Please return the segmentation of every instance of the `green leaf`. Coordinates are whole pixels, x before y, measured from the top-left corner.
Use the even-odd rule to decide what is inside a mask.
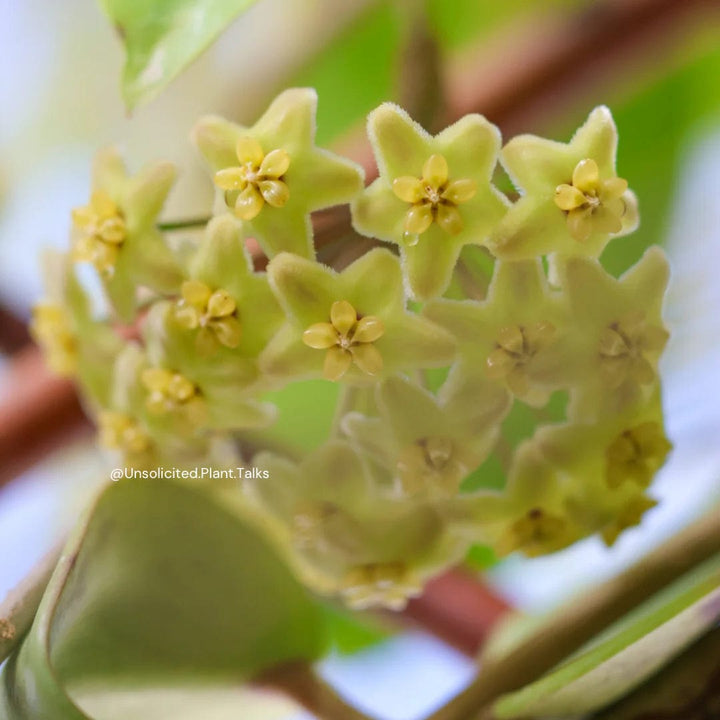
[[[283,389],[266,393],[263,397],[263,401],[274,403],[278,409],[278,418],[274,424],[260,433],[251,432],[245,433],[251,442],[255,442],[259,447],[282,448],[303,455],[323,444],[327,439],[330,432],[337,405],[340,388],[338,384],[324,380],[309,380],[287,384]],[[307,407],[312,407],[312,413],[307,412]]]
[[[396,60],[401,32],[399,15],[391,2],[384,1],[375,3],[315,57],[293,79],[291,85],[315,87],[319,94],[317,143],[324,145],[360,121],[375,107],[384,101],[394,97],[393,89]]]
[[[715,556],[636,609],[550,673],[519,690],[501,697],[493,707],[494,717],[503,720],[533,716],[573,717],[600,709],[623,696],[646,680],[716,624],[720,618],[720,556]]]
[[[68,544],[50,582],[29,635],[5,666],[0,685],[0,716],[5,720],[80,720],[89,716],[88,707],[99,720],[118,717],[114,710],[118,696],[124,693],[137,712],[133,716],[153,719],[166,716],[137,709],[138,696],[131,691],[141,689],[154,708],[177,700],[177,691],[193,691],[197,698],[227,703],[241,680],[285,660],[318,658],[325,646],[325,625],[319,605],[313,603],[267,543],[254,529],[198,490],[167,481],[122,481],[105,489]]]
[[[126,50],[126,62],[123,72],[122,87],[123,97],[129,109],[154,97],[192,61],[213,42],[235,17],[252,5],[255,0],[152,0],[100,0],[101,4],[125,44]]]
[[[389,622],[383,622],[382,618],[367,613],[351,612],[339,606],[326,604],[324,608],[330,639],[331,647],[341,655],[350,655],[364,649],[377,645],[392,636],[394,629]]]

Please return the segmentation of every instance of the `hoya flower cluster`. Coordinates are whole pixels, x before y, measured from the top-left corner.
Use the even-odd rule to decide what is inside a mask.
[[[430,576],[461,560],[475,543],[489,545],[500,556],[517,551],[533,556],[550,553],[596,533],[609,545],[655,504],[648,487],[670,448],[664,434],[657,363],[668,336],[660,314],[669,271],[662,251],[654,247],[617,280],[597,260],[608,242],[637,227],[636,198],[615,171],[617,133],[608,109],[597,107],[567,145],[526,134],[502,146],[499,130],[479,115],[468,115],[436,136],[429,135],[396,105],[384,104],[370,114],[368,128],[380,175],[365,189],[360,167],[314,145],[316,95],[307,89],[282,93],[254,126],[245,128],[215,116],[200,120],[192,135],[217,190],[216,211],[199,233],[162,232],[157,219],[176,173],[164,162],[131,176],[114,150],[98,155],[89,203],[72,212],[72,249],[67,257],[51,257],[47,300],[36,308],[34,332],[56,370],[76,377],[102,442],[134,467],[253,466],[264,470],[242,483],[212,482],[207,489],[236,504],[268,532],[309,587],[359,608],[377,605],[402,608]],[[339,387],[336,416],[324,445],[301,452],[272,430],[278,415],[274,400],[294,384],[317,380]],[[347,238],[342,268],[317,261],[310,216],[313,211],[350,202],[354,230],[375,240],[375,248]],[[96,267],[112,311],[99,317],[77,277],[75,262]],[[514,203],[492,184],[499,160],[518,190]],[[265,272],[255,271],[245,240],[254,238],[269,260]],[[294,421],[301,425],[315,410],[310,398]]]

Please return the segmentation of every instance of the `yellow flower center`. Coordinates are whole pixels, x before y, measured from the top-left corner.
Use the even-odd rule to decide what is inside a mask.
[[[99,441],[105,447],[112,450],[120,450],[127,454],[139,454],[147,450],[150,446],[150,438],[133,418],[124,413],[108,411],[103,411],[98,418],[99,426]]]
[[[549,322],[539,322],[529,326],[508,326],[501,329],[496,339],[496,348],[490,352],[486,361],[486,374],[493,379],[503,380],[514,395],[522,396],[529,391],[528,366],[535,356],[554,341],[556,334],[556,328]]]
[[[214,179],[215,185],[225,191],[226,204],[233,208],[236,215],[243,220],[251,220],[259,214],[265,203],[277,208],[283,207],[289,199],[289,188],[285,181],[285,175],[290,165],[290,156],[284,149],[274,149],[266,155],[258,141],[251,137],[243,136],[238,139],[236,146],[236,154],[239,162],[239,166],[225,168],[215,173]]]
[[[672,446],[665,436],[659,423],[650,421],[629,429],[621,433],[606,449],[606,482],[610,488],[616,488],[628,481],[634,482],[643,488],[649,485],[655,473],[662,465]]]
[[[198,330],[197,345],[200,352],[205,355],[213,354],[220,345],[231,348],[238,347],[241,337],[241,325],[237,317],[237,305],[234,299],[226,290],[221,289],[213,290],[203,283],[195,280],[190,280],[183,283],[181,289],[181,298],[175,306],[175,319],[183,327],[189,330]]]
[[[411,204],[405,219],[405,232],[417,241],[417,236],[424,233],[434,221],[447,233],[454,235],[462,231],[463,221],[457,206],[468,201],[475,195],[477,188],[475,181],[471,179],[449,180],[449,171],[446,159],[441,154],[434,154],[424,164],[421,177],[403,176],[395,179],[392,186],[394,194],[400,199]]]
[[[622,231],[622,219],[627,208],[622,197],[629,185],[626,180],[616,177],[601,179],[597,163],[589,158],[579,162],[573,171],[571,183],[558,185],[555,192],[555,204],[567,214],[567,227],[571,236],[578,241],[585,241],[594,233],[616,233]]]
[[[498,554],[503,555],[519,550],[531,557],[542,555],[556,551],[569,544],[569,527],[565,518],[548,512],[540,507],[534,507],[513,523],[505,534],[500,540],[497,548]]]
[[[454,494],[458,489],[460,481],[467,473],[467,468],[455,458],[453,441],[444,437],[427,437],[419,440],[403,449],[397,461],[397,471],[404,493],[415,494],[428,491],[438,490],[444,494]]]
[[[206,406],[198,387],[190,380],[180,373],[163,368],[148,368],[142,372],[141,380],[148,393],[146,400],[146,406],[149,412],[158,415],[170,413],[183,413],[195,425],[201,424],[205,419]]]
[[[29,328],[33,337],[42,348],[46,356],[48,364],[53,371],[62,375],[70,375],[74,373],[77,367],[78,354],[77,341],[75,334],[72,329],[68,313],[62,306],[49,303],[40,303],[33,308],[33,318]]]
[[[105,191],[97,190],[92,193],[90,202],[86,207],[75,208],[72,212],[73,225],[79,232],[73,247],[73,255],[76,260],[90,262],[103,274],[111,273],[117,260],[120,249],[127,236],[127,229],[122,213],[116,204]]]
[[[371,563],[355,567],[348,572],[342,582],[341,594],[348,606],[354,609],[366,609],[371,607],[380,606],[399,611],[405,607],[409,598],[420,595],[422,591],[421,584],[404,562],[388,562],[386,563]]]
[[[326,379],[334,381],[339,380],[348,370],[353,363],[363,372],[369,375],[375,375],[382,371],[383,363],[382,356],[373,343],[384,334],[384,325],[381,319],[374,316],[359,317],[354,307],[347,300],[333,302],[330,312],[330,322],[316,323],[305,330],[303,334],[303,343],[311,348],[326,350],[323,374]]]
[[[632,312],[606,327],[601,334],[599,344],[600,370],[602,379],[612,388],[618,387],[628,379],[639,384],[649,384],[655,379],[655,370],[646,357],[646,353],[658,353],[662,351],[669,336],[667,331],[658,326],[648,325],[642,312]]]

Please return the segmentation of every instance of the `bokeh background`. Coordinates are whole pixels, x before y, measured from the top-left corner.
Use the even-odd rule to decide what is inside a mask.
[[[448,115],[477,110],[499,124],[505,137],[528,131],[566,141],[594,105],[605,103],[611,107],[620,131],[618,170],[639,196],[642,224],[636,235],[612,243],[602,260],[612,272],[621,273],[652,243],[664,244],[674,268],[665,314],[673,332],[662,366],[668,432],[675,448],[654,489],[661,502],[640,529],[629,532],[609,551],[595,538],[543,560],[512,559],[490,570],[490,582],[518,607],[540,611],[625,566],[720,498],[720,9],[717,3],[692,0],[505,0],[431,0],[428,5],[430,45],[408,51],[410,2],[375,0],[259,0],[203,55],[157,98],[128,115],[118,90],[124,51],[107,18],[94,0],[0,0],[0,341],[0,439],[9,415],[4,410],[27,386],[27,370],[18,382],[19,357],[24,353],[22,326],[42,292],[38,258],[43,247],[66,248],[70,209],[87,201],[91,156],[108,143],[122,146],[131,169],[164,157],[183,169],[167,210],[167,217],[202,216],[210,205],[212,189],[187,135],[196,118],[211,111],[250,123],[278,91],[292,85],[313,85],[320,94],[318,141],[364,158],[363,117],[382,100],[403,98],[411,76],[436,52]],[[49,453],[39,451],[31,466],[0,488],[0,595],[13,586],[74,521],[92,491],[107,478],[107,462],[96,450],[89,434],[82,434]],[[428,636],[416,632],[383,640],[355,628],[348,631],[350,653],[337,651],[322,670],[357,703],[388,718],[415,718],[469,680],[472,663]],[[630,8],[639,21],[612,24],[612,18]],[[293,710],[279,705],[278,718]]]

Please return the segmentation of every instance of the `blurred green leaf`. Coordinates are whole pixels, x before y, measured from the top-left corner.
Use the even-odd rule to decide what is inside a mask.
[[[375,645],[387,639],[393,634],[388,625],[381,622],[380,618],[367,614],[350,612],[338,606],[327,605],[324,607],[330,643],[334,650],[342,654],[352,654],[364,649]]]
[[[716,556],[684,576],[671,586],[643,604],[558,667],[537,681],[499,699],[493,709],[494,717],[503,720],[533,716],[573,717],[602,708],[621,697],[645,681],[711,628],[720,618],[720,556]]]
[[[534,0],[505,0],[505,2],[478,2],[478,0],[429,0],[428,5],[431,20],[443,45],[449,49],[490,34],[503,25],[537,15],[538,7],[544,14],[555,9],[562,10],[578,8],[588,4],[588,0],[547,0],[541,4]]]
[[[674,204],[673,199],[679,179],[678,174],[690,135],[720,109],[720,93],[708,92],[708,82],[720,76],[720,49],[716,40],[711,48],[703,50],[703,42],[691,48],[692,57],[632,95],[630,99],[613,107],[620,138],[618,161],[619,174],[629,180],[639,199],[641,219],[641,225],[635,233],[610,244],[603,256],[603,262],[610,272],[618,274],[640,257],[651,244],[664,242]]]
[[[106,718],[105,708],[112,709],[120,690],[166,688],[169,694],[182,688],[225,687],[217,696],[219,702],[227,702],[227,691],[249,676],[284,660],[316,658],[323,652],[326,640],[324,617],[266,541],[256,531],[200,491],[167,481],[123,481],[106,488],[67,546],[47,590],[30,633],[5,666],[0,687],[0,716],[5,720],[73,720],[87,717],[77,704],[76,697],[89,696],[100,720]],[[141,717],[153,720],[157,716],[143,712]]]
[[[290,384],[280,390],[270,392],[263,396],[263,400],[275,404],[278,410],[278,418],[274,424],[260,433],[244,432],[244,438],[271,446],[275,441],[284,447],[306,453],[326,442],[330,432],[337,404],[340,389],[337,383],[324,380],[309,380]],[[312,408],[312,412],[308,412],[308,408]]]
[[[325,144],[365,117],[371,110],[382,102],[395,98],[394,83],[396,59],[399,50],[400,30],[399,16],[391,2],[381,2],[366,12],[313,59],[293,80],[294,85],[315,87],[319,95],[317,140],[320,145]]]
[[[465,562],[466,566],[473,570],[479,571],[483,571],[493,567],[499,562],[497,555],[491,547],[485,545],[475,544],[469,550],[465,558]]]
[[[150,2],[143,0],[99,0],[123,41],[126,49],[126,63],[123,71],[122,90],[125,102],[130,109],[156,95],[193,60],[214,41],[236,16],[253,4],[256,0],[154,0]]]

